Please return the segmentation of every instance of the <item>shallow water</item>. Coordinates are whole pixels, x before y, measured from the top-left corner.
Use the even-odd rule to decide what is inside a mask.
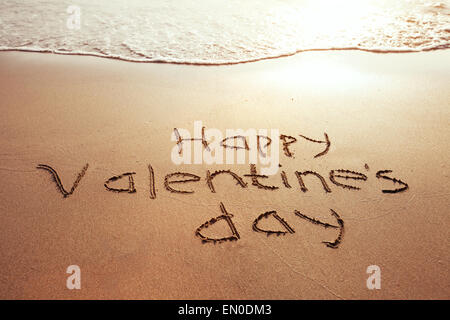
[[[17,50],[100,56],[140,62],[160,62],[202,64],[224,64],[245,62],[278,57],[308,50],[355,49],[379,52],[406,52],[450,48],[450,2],[433,2],[421,0],[399,1],[361,0],[259,1],[255,0],[241,1],[230,0],[208,1],[204,0],[150,1],[138,0],[134,1],[102,0],[93,2],[88,0],[2,0],[0,7],[0,50]]]

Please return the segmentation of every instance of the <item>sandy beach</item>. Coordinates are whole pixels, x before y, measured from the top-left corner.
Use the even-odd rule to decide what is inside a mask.
[[[229,66],[197,66],[128,62],[93,57],[11,52],[0,53],[1,138],[0,165],[0,299],[449,299],[450,234],[449,230],[450,50],[406,54],[378,54],[354,51],[306,52],[289,57]],[[253,185],[248,164],[174,164],[171,160],[173,128],[192,130],[195,121],[201,121],[206,128],[227,129],[277,129],[281,134],[297,137],[296,143],[291,145],[292,157],[286,156],[280,144],[280,168],[277,174],[260,181],[279,188],[270,191]],[[205,222],[222,215],[221,203],[231,215],[240,239],[219,243],[203,243],[195,232]],[[278,236],[256,232],[252,226],[260,215],[274,210],[294,231]],[[175,172],[186,172],[199,176],[201,180],[172,187],[195,192],[186,194],[169,192],[164,184],[165,176]],[[109,178],[132,172],[135,192],[110,192],[104,185]],[[329,180],[330,171],[339,169],[362,173],[366,180],[340,180],[361,189],[344,188]],[[85,165],[90,164],[72,194],[64,197],[48,170],[37,169],[40,163],[55,169],[67,192]],[[244,189],[228,176],[214,179],[215,194],[206,183],[207,171],[229,170],[241,176],[247,185]],[[77,264],[81,270],[81,290],[68,290],[66,268]],[[315,177],[304,177],[307,192],[301,190],[295,171],[314,171],[323,176],[331,192],[326,192]],[[370,264],[381,268],[381,290],[369,290],[366,284]],[[230,230],[224,220],[201,232],[213,238],[230,235]],[[325,155],[315,158],[325,146],[303,139],[299,135],[322,141],[326,132],[331,145]],[[269,218],[261,221],[260,228],[284,230],[279,221]],[[330,229],[296,215],[295,210],[309,217],[338,227]],[[394,193],[381,192],[402,187],[401,183],[380,177],[387,171],[383,176],[398,179],[408,186],[407,190]],[[149,180],[149,164],[154,169],[154,195]],[[126,178],[109,185],[129,188]],[[323,242],[334,242],[341,231],[339,246],[332,248]],[[280,171],[285,172],[291,188],[284,187]],[[330,209],[340,215],[342,226]]]

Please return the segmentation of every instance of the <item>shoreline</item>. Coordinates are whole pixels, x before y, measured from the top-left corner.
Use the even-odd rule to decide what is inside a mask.
[[[415,53],[439,51],[450,49],[450,45],[441,46],[418,49],[400,49],[396,50],[390,49],[369,49],[357,47],[348,47],[301,49],[291,53],[279,54],[281,55],[257,58],[243,61],[219,62],[213,62],[209,63],[203,62],[185,62],[158,60],[141,60],[135,59],[133,60],[117,56],[109,56],[104,54],[91,52],[66,52],[47,49],[15,48],[10,48],[0,49],[0,52],[18,52],[54,54],[59,55],[95,57],[134,63],[146,63],[165,64],[182,65],[205,66],[225,66],[238,65],[282,58],[286,58],[298,55],[299,54],[311,52],[322,52],[345,51],[365,52],[369,53],[384,54]]]

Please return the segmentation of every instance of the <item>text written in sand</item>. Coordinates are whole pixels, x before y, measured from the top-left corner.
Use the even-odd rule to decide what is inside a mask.
[[[333,192],[331,187],[344,189],[350,192],[361,190],[361,184],[371,178],[367,174],[370,167],[364,163],[365,173],[350,169],[341,168],[329,170],[325,176],[322,172],[311,170],[293,171],[292,176],[296,177],[290,181],[286,172],[281,170],[278,184],[268,184],[263,181],[270,176],[259,173],[255,164],[250,164],[248,172],[242,173],[229,170],[206,170],[203,176],[194,173],[177,171],[166,174],[161,184],[167,192],[182,195],[192,195],[196,192],[193,185],[203,182],[211,193],[216,193],[216,176],[226,176],[234,182],[239,190],[243,190],[251,186],[265,192],[275,192],[281,189],[298,189],[303,193],[309,192],[307,182],[316,181],[327,195]],[[193,233],[204,243],[219,243],[233,241],[238,241],[241,237],[233,220],[234,215],[227,210],[224,204],[220,202],[219,207],[221,214],[201,224]],[[251,225],[254,232],[262,233],[267,235],[284,236],[296,233],[294,228],[281,216],[274,209],[260,214],[256,217]],[[344,222],[339,213],[330,208],[330,219],[335,222],[328,223],[309,216],[297,210],[293,212],[296,218],[323,228],[336,230],[336,238],[322,242],[328,248],[337,249],[343,240],[344,232]],[[136,193],[135,178],[136,172],[130,171],[109,177],[104,183],[105,190],[120,193]],[[391,169],[383,169],[377,171],[372,177],[383,181],[387,185],[380,190],[383,194],[395,194],[406,191],[409,187],[407,183],[396,177]],[[48,171],[53,179],[59,192],[66,198],[72,195],[89,169],[89,163],[85,163],[71,187],[68,191],[64,186],[56,170],[48,164],[39,164],[36,168]],[[212,225],[221,222],[226,224],[231,232],[228,236],[220,237],[207,237],[202,233]],[[290,147],[298,140],[293,136],[282,134],[279,137],[285,159],[294,159],[294,153]],[[148,164],[148,197],[153,200],[157,199],[157,185],[154,168]],[[313,158],[322,157],[328,153],[331,143],[328,135],[324,133],[325,140],[317,140],[302,135],[298,135],[311,143],[325,144],[324,150],[314,155]],[[260,226],[261,219],[272,219],[279,225],[279,229],[266,229]],[[238,136],[244,150],[249,149],[245,136]],[[182,137],[178,134],[176,143],[182,152]],[[208,143],[203,137],[201,141],[206,151],[208,151]],[[222,143],[222,148],[229,148],[229,145]],[[236,137],[227,137],[227,140],[231,138],[236,141]],[[272,140],[268,137],[263,137],[268,141]],[[118,181],[122,184],[119,188]],[[271,143],[266,143],[266,147]],[[258,143],[258,148],[262,147]],[[278,168],[282,168],[281,163]]]

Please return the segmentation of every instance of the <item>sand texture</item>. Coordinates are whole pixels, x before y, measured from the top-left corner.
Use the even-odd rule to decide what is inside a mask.
[[[239,65],[215,67],[133,63],[89,57],[7,52],[0,54],[0,177],[0,298],[5,299],[432,299],[449,299],[450,111],[450,50],[422,53],[400,54],[379,54],[346,51],[310,52],[290,57]],[[244,164],[173,164],[170,154],[177,143],[170,140],[174,128],[193,130],[193,121],[201,121],[206,128],[227,129],[277,129],[287,142],[297,140],[280,151],[280,167],[276,175],[256,178],[259,168]],[[66,289],[67,266],[78,265],[81,270],[81,290]],[[372,264],[381,268],[381,290],[368,290],[366,268]],[[190,182],[170,183],[190,178]]]

